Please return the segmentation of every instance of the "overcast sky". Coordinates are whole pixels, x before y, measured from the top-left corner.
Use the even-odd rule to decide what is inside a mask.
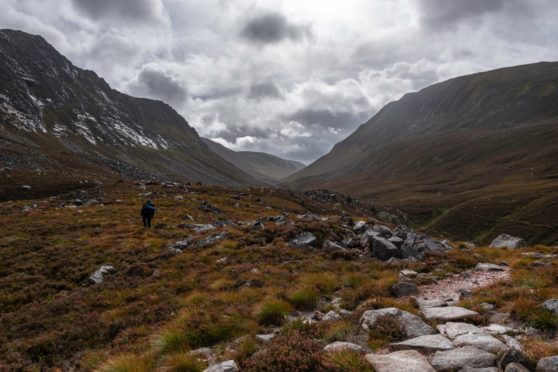
[[[384,105],[406,93],[454,76],[500,67],[549,60],[558,60],[558,0],[197,0],[0,0],[0,27],[18,29],[43,36],[78,66],[95,71],[115,88],[130,94],[164,100],[181,113],[200,134],[236,150],[257,150],[308,163],[326,153],[338,142],[371,117]]]

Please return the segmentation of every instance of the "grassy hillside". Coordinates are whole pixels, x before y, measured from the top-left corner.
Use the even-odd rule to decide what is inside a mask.
[[[299,188],[325,187],[344,192],[377,204],[399,209],[408,214],[411,220],[434,231],[462,239],[473,238],[485,244],[492,236],[504,231],[520,235],[534,242],[549,243],[558,241],[558,217],[556,188],[558,181],[558,107],[558,63],[541,63],[492,71],[453,79],[405,96],[399,101],[391,103],[349,137],[335,146],[330,153],[286,180],[287,185]]]

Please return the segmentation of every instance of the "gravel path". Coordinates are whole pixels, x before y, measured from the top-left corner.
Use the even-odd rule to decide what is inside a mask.
[[[509,279],[510,275],[510,269],[505,267],[503,271],[485,271],[472,269],[438,281],[436,283],[422,286],[419,287],[420,293],[419,298],[423,300],[459,300],[459,290],[472,291]]]

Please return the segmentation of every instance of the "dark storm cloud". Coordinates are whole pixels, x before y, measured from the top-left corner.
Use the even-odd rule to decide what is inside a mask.
[[[288,116],[289,120],[295,121],[305,126],[317,126],[323,128],[332,128],[344,130],[352,129],[366,120],[368,115],[355,113],[356,112],[335,112],[325,109],[302,109]]]
[[[147,20],[155,18],[157,16],[160,3],[159,0],[71,0],[77,9],[91,18],[96,19],[101,19],[107,17],[116,16],[120,18],[126,18],[132,20]]]
[[[277,43],[287,39],[294,40],[294,41],[311,36],[311,31],[307,26],[292,24],[288,20],[283,14],[275,12],[268,12],[256,16],[248,20],[241,33],[242,36],[250,41],[262,44],[266,44]]]
[[[275,84],[271,82],[263,82],[259,83],[255,83],[251,85],[248,97],[252,99],[258,100],[270,98],[272,99],[277,98],[282,98],[283,94],[279,88]]]
[[[160,71],[149,69],[143,69],[138,76],[138,82],[143,86],[145,93],[152,97],[158,98],[166,102],[173,104],[180,104],[184,102],[188,95],[187,91],[175,78]]]

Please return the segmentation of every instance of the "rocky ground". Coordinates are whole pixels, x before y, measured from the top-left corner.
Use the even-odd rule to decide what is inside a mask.
[[[169,182],[122,182],[45,199],[4,202],[0,209],[0,260],[4,263],[0,269],[0,370],[26,370],[179,371],[365,371],[496,370],[555,370],[558,347],[553,335],[558,326],[558,270],[555,264],[556,247],[525,247],[523,240],[502,234],[490,247],[476,247],[471,244],[434,238],[382,219],[388,215],[348,197],[325,191],[295,193],[287,190],[259,189],[234,190]],[[139,208],[148,197],[159,207],[151,230],[140,226]]]

